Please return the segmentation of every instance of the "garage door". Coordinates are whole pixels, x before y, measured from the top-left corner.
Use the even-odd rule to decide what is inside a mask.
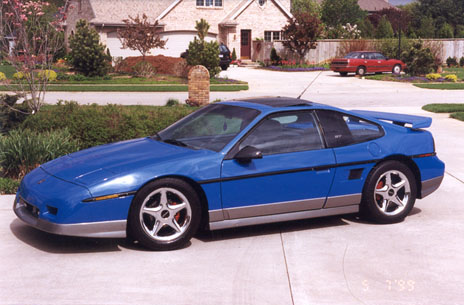
[[[193,40],[196,35],[196,32],[166,32],[162,34],[162,39],[168,39],[164,49],[156,49],[152,50],[150,55],[162,55],[174,57],[179,57],[181,53],[185,51],[188,47],[189,42]],[[127,49],[122,49],[122,45],[118,37],[117,32],[112,32],[107,34],[107,46],[110,50],[112,56],[117,57],[140,56],[140,52]],[[205,38],[208,41],[216,40],[216,35],[209,35]]]

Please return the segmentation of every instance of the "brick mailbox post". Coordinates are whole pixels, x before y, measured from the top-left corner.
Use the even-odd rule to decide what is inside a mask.
[[[209,103],[210,81],[210,77],[209,72],[203,65],[198,65],[191,68],[188,75],[188,91],[189,95],[187,103],[191,105],[199,106],[204,105]]]

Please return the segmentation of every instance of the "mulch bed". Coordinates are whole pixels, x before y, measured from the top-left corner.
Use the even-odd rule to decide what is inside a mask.
[[[159,74],[170,75],[182,77],[187,77],[189,68],[185,59],[176,57],[169,57],[161,55],[155,56],[146,56],[145,61],[151,63],[156,70],[156,73]],[[128,57],[123,60],[115,69],[116,71],[120,72],[133,73],[133,68],[137,63],[142,62],[142,55],[137,57]]]

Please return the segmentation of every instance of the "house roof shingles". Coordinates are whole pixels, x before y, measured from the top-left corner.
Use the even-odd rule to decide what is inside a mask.
[[[129,0],[131,1],[123,0],[89,0],[95,16],[96,17],[89,21],[94,24],[123,24],[123,20],[128,18],[128,15],[135,17],[138,15],[146,14],[149,18],[151,22],[154,22],[159,15],[173,3],[174,0]]]

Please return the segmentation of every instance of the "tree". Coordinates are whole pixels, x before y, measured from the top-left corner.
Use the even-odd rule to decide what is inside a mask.
[[[282,44],[292,52],[298,55],[300,63],[304,60],[305,55],[309,52],[310,49],[315,49],[317,45],[317,40],[320,36],[323,29],[321,21],[316,14],[303,12],[301,13],[295,13],[294,16],[283,29],[283,34],[285,38]]]
[[[379,22],[379,24],[376,30],[376,38],[380,39],[385,38],[392,38],[394,35],[393,29],[391,24],[386,17],[387,16],[382,16]]]
[[[422,19],[420,23],[420,27],[417,31],[418,36],[422,38],[433,38],[435,35],[435,26],[434,21],[432,17],[426,17]]]
[[[373,38],[375,35],[375,28],[368,18],[365,18],[363,21],[358,24],[358,29],[359,29],[361,33],[360,34],[362,38]]]
[[[292,3],[292,13],[305,12],[310,13],[314,13],[318,15],[320,18],[321,8],[319,4],[319,3],[314,0],[293,0]]]
[[[355,24],[359,21],[364,19],[368,14],[360,8],[356,0],[323,0],[321,7],[321,17],[322,21],[327,25],[325,26],[336,28],[334,27],[345,25],[348,23]]]
[[[439,38],[454,38],[454,31],[453,27],[449,24],[445,22],[440,28],[437,32],[436,37]]]
[[[140,51],[144,62],[146,54],[155,48],[159,48],[164,49],[167,40],[162,40],[160,36],[160,30],[158,27],[158,21],[151,23],[146,15],[144,13],[141,18],[138,14],[135,18],[130,16],[126,19],[123,20],[126,26],[118,30],[118,34],[124,48],[128,48],[132,50]]]
[[[71,63],[75,70],[87,76],[103,76],[108,72],[110,59],[105,52],[106,47],[100,43],[98,34],[95,29],[89,27],[89,25],[86,20],[82,19],[77,22],[75,34],[71,35],[69,41],[69,45],[71,49],[70,55]]]
[[[408,11],[395,8],[385,8],[369,16],[369,19],[374,23],[377,28],[383,16],[390,22],[393,31],[397,36],[400,31],[405,32],[408,28],[411,21],[410,15]]]
[[[206,20],[200,18],[200,21],[196,21],[196,25],[195,28],[197,31],[198,38],[194,36],[194,40],[189,43],[187,61],[188,64],[192,66],[199,65],[205,66],[208,70],[211,78],[218,74],[220,72],[219,63],[219,46],[216,41],[206,42],[205,39],[209,29],[209,25]]]
[[[45,95],[49,81],[48,72],[51,68],[54,56],[64,46],[62,31],[63,33],[63,23],[65,16],[62,11],[56,12],[53,14],[47,12],[50,3],[39,0],[34,1],[14,0],[1,0],[1,11],[0,30],[2,50],[7,59],[16,70],[18,74],[22,76],[21,80],[10,86],[10,90],[15,92],[18,96],[24,98],[30,112],[35,113],[39,111],[44,102]],[[14,37],[14,45],[12,48],[8,40],[3,38],[8,35]],[[3,106],[8,107],[15,111],[24,111],[9,105],[2,103]]]

